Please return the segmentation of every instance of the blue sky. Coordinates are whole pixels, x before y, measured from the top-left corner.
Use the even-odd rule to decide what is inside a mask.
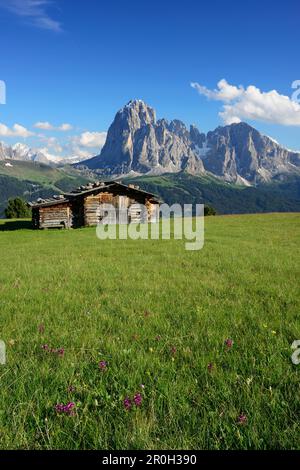
[[[204,132],[226,123],[245,120],[289,148],[300,149],[300,105],[291,100],[293,82],[300,79],[299,59],[300,39],[300,5],[298,0],[287,0],[283,2],[248,0],[242,2],[214,0],[202,2],[194,0],[111,1],[87,0],[0,0],[0,79],[6,82],[6,105],[0,105],[0,139],[8,143],[23,142],[45,149],[56,155],[94,154],[102,144],[107,130],[117,110],[132,98],[142,99],[155,108],[159,117],[182,119],[187,125],[194,123]]]

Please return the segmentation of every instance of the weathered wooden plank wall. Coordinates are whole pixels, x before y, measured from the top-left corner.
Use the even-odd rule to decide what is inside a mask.
[[[104,192],[106,193],[101,193],[97,195],[92,195],[85,198],[84,203],[84,226],[95,226],[99,223],[101,216],[105,217],[105,213],[101,214],[101,206],[104,204],[110,204],[114,206],[114,207],[118,207],[118,197],[110,193]]]
[[[71,222],[72,214],[70,206],[67,204],[63,204],[54,206],[46,207],[39,207],[39,228],[57,228],[59,227],[64,228],[71,228]]]
[[[138,201],[131,197],[106,192],[95,195],[87,196],[84,201],[84,226],[95,226],[100,222],[102,217],[107,217],[107,212],[105,209],[105,204],[109,204],[113,206],[117,209],[121,209],[128,208],[129,218],[129,222],[133,223],[150,222],[156,221],[156,212],[155,207],[158,204],[153,204],[148,200],[146,201],[146,214],[140,205],[145,203],[144,199],[142,198]],[[115,221],[114,217],[110,217],[110,223],[114,223],[119,222],[118,212],[117,212]],[[103,211],[101,211],[102,205],[103,207]]]

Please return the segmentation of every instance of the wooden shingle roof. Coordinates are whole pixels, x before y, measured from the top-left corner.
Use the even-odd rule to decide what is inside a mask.
[[[99,192],[106,191],[110,190],[116,192],[120,191],[130,194],[134,194],[136,193],[141,194],[145,197],[151,198],[153,202],[160,202],[155,195],[146,191],[140,189],[139,187],[132,184],[126,185],[121,182],[115,181],[96,181],[96,182],[81,186],[68,193],[65,193],[61,195],[54,196],[51,198],[44,199],[40,198],[37,201],[28,203],[30,207],[34,208],[37,207],[41,207],[54,206],[60,204],[69,202],[79,197],[92,194],[98,194]]]

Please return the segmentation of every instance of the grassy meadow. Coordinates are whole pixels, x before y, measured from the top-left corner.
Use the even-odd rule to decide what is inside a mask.
[[[31,231],[25,221],[19,231],[17,222],[2,221],[0,227],[0,337],[7,345],[7,364],[0,366],[0,449],[300,449],[299,421],[300,417],[300,367],[291,363],[291,343],[300,337],[300,247],[300,214],[267,214],[256,215],[212,217],[205,219],[205,245],[201,251],[185,251],[182,240],[111,240],[101,241],[96,238],[95,229]],[[72,403],[71,412],[62,411],[55,405]]]

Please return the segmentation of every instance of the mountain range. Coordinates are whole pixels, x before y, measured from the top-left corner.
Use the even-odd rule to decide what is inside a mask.
[[[300,175],[300,153],[286,149],[274,140],[262,134],[254,128],[243,122],[218,128],[206,134],[199,131],[197,127],[193,125],[188,129],[182,121],[176,119],[169,122],[164,119],[157,120],[155,110],[140,100],[133,100],[118,111],[108,131],[106,142],[99,155],[79,163],[93,170],[106,175],[129,175],[133,176],[185,172],[195,175],[212,175],[227,182],[240,184],[248,186],[261,184],[276,180],[282,180],[291,175]]]
[[[141,188],[156,194],[166,203],[203,203],[214,206],[219,214],[283,211],[300,212],[300,153],[286,149],[271,138],[262,134],[248,124],[242,122],[218,128],[208,133],[201,132],[194,124],[188,128],[179,120],[168,121],[164,119],[157,120],[155,111],[141,100],[135,100],[130,102],[117,113],[109,129],[106,142],[98,156],[76,163],[70,159],[54,159],[46,152],[30,148],[21,142],[10,147],[0,143],[0,217],[3,216],[4,210],[10,197],[20,196],[27,200],[32,200],[38,197],[46,197],[66,191],[86,182],[101,178],[110,179],[121,179],[128,183],[138,184]]]
[[[7,160],[7,167],[13,163],[9,160],[25,161],[29,161],[33,162],[44,163],[52,166],[55,165],[69,164],[78,163],[84,159],[80,157],[73,157],[65,158],[61,157],[53,156],[48,152],[44,152],[38,149],[34,149],[30,147],[23,143],[16,143],[15,145],[11,146],[6,145],[2,142],[0,142],[0,161],[4,161]]]
[[[11,160],[40,162],[43,163],[51,163],[48,159],[43,153],[38,150],[34,150],[22,143],[18,143],[12,146],[8,146],[1,142],[0,143],[0,160]],[[8,163],[8,165],[12,163]]]
[[[183,171],[193,175],[204,175],[213,176],[226,182],[250,186],[255,186],[273,181],[282,181],[291,176],[300,176],[300,153],[286,149],[273,139],[264,135],[246,123],[242,122],[221,127],[207,133],[201,132],[194,124],[187,128],[184,123],[177,119],[170,121],[163,119],[156,120],[156,111],[141,100],[133,100],[118,111],[108,131],[106,142],[99,155],[88,159],[55,157],[43,150],[33,149],[21,142],[9,147],[0,141],[0,160],[6,160],[9,167],[12,160],[27,161],[56,165],[72,164],[78,168],[86,168],[106,177],[157,175],[178,173]]]

